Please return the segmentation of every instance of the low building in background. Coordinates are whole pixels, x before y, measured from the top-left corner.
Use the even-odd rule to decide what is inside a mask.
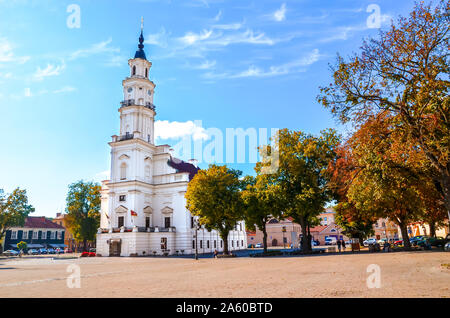
[[[398,227],[395,223],[387,218],[381,218],[377,220],[373,226],[375,238],[378,240],[384,239],[393,240],[398,240],[399,238],[400,229]]]
[[[77,250],[77,245],[73,235],[69,229],[67,227],[66,222],[66,218],[67,214],[59,213],[57,213],[55,218],[52,219],[52,223],[53,222],[60,225],[65,228],[64,237],[64,243],[67,247],[73,251]]]
[[[332,222],[327,225],[321,225],[311,228],[310,231],[312,238],[314,241],[318,241],[320,245],[325,245],[325,242],[327,238],[332,237],[337,239],[342,240],[348,241],[350,239],[348,237],[342,234],[342,230],[339,226],[334,223],[334,215],[333,218],[333,222]]]
[[[266,225],[267,233],[267,242],[269,247],[281,246],[290,247],[291,245],[298,248],[302,233],[301,226],[294,222],[292,218],[288,218],[284,220],[271,219]],[[318,241],[320,245],[325,245],[325,238],[332,237],[347,240],[349,239],[342,234],[342,230],[334,223],[335,219],[335,213],[332,208],[328,208],[318,216],[321,220],[321,225],[311,228],[310,233],[313,240]],[[259,243],[263,243],[263,233],[259,229],[254,232],[247,232],[247,243],[255,245]]]
[[[301,228],[299,224],[292,222],[294,221],[290,218],[283,220],[272,219],[266,224],[267,236],[267,243],[269,247],[281,246],[290,247],[291,245],[298,246],[299,242],[299,236],[301,233]],[[259,243],[263,243],[263,232],[259,230],[254,231],[256,232],[247,232],[247,243],[255,245]]]
[[[41,248],[63,248],[67,246],[64,243],[64,238],[65,230],[63,226],[53,222],[49,219],[45,217],[35,216],[29,217],[26,218],[24,227],[14,227],[7,230],[3,242],[3,250],[13,249],[17,249],[17,243],[23,241],[27,243],[27,248],[32,248],[36,249]]]
[[[408,233],[409,237],[412,237],[421,235],[425,235],[430,236],[431,233],[429,224],[428,224],[424,222],[413,222],[408,225]],[[448,225],[444,225],[446,226],[436,228],[436,236],[445,238],[449,232]],[[401,238],[401,232],[399,228],[398,229],[399,233]],[[444,223],[448,224],[448,220]]]

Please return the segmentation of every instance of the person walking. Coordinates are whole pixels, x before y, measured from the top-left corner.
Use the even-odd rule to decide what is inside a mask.
[[[217,258],[218,252],[216,248],[214,251],[214,258]]]
[[[342,248],[344,252],[346,248],[346,244],[344,240],[342,240]]]
[[[341,252],[341,240],[338,239],[337,241],[338,251]]]

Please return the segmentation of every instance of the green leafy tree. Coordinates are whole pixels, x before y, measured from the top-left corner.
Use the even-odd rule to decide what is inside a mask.
[[[199,171],[189,183],[185,196],[186,200],[186,207],[192,215],[199,217],[199,223],[209,230],[213,229],[217,230],[224,243],[224,253],[228,255],[228,234],[236,226],[237,222],[244,219],[244,203],[241,196],[242,183],[239,179],[241,171],[230,169],[225,166],[210,165],[208,169]]]
[[[443,198],[447,213],[450,219],[450,99],[449,95],[450,83],[448,75],[450,70],[449,48],[450,4],[449,0],[441,0],[435,5],[418,2],[408,17],[401,17],[385,32],[380,32],[379,37],[364,42],[360,52],[346,59],[338,55],[336,66],[332,66],[333,82],[328,86],[322,87],[318,100],[344,123],[351,121],[358,127],[373,117],[383,116],[392,128],[400,132],[404,142],[410,144],[424,154],[427,166],[426,170],[433,179],[436,189]]]
[[[4,237],[6,231],[12,227],[23,226],[26,218],[30,213],[34,212],[34,208],[28,202],[26,191],[16,188],[13,192],[8,195],[7,196],[1,188],[0,191],[0,242]]]
[[[18,243],[17,242],[17,247],[22,253],[20,253],[20,257],[24,251],[25,250],[27,249],[27,243],[23,241],[22,241]]]
[[[87,242],[96,240],[94,239],[100,223],[100,207],[101,197],[100,193],[101,187],[98,183],[90,182],[85,182],[81,180],[70,185],[66,200],[66,210],[67,214],[66,219],[67,228],[78,242],[83,242],[83,250],[87,251]]]
[[[339,138],[336,133],[336,131],[331,129],[323,131],[319,137],[297,131],[291,131],[287,129],[283,129],[279,131],[276,147],[279,154],[279,167],[276,174],[277,182],[280,188],[283,205],[282,209],[286,217],[291,217],[296,223],[300,224],[302,231],[302,237],[301,241],[302,249],[306,252],[311,251],[311,241],[310,228],[317,219],[318,214],[323,210],[326,203],[332,198],[332,194],[327,185],[328,181],[326,171],[329,163],[335,156],[335,149],[339,142]]]
[[[245,204],[245,216],[246,228],[251,231],[255,231],[257,227],[263,234],[263,238],[264,252],[267,252],[267,232],[266,225],[269,220],[273,218],[277,218],[281,217],[281,213],[280,188],[273,176],[268,174],[259,174],[255,177],[247,176],[243,179],[247,187],[242,192],[242,197]]]

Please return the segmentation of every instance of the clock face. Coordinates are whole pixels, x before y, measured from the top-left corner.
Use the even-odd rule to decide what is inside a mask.
[[[131,93],[133,89],[134,88],[129,87],[131,88],[128,88],[127,92],[128,90],[128,93]]]
[[[147,92],[150,97],[152,93],[151,90],[148,90]]]

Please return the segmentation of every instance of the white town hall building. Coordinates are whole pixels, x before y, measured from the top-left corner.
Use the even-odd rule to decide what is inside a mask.
[[[202,228],[197,231],[197,240],[195,235],[194,219],[186,208],[185,195],[189,181],[194,177],[198,170],[194,160],[187,162],[174,158],[169,145],[155,145],[154,136],[155,107],[153,103],[155,85],[149,78],[149,73],[152,63],[147,60],[144,50],[142,27],[135,58],[129,60],[130,76],[122,80],[124,99],[119,109],[120,117],[120,134],[112,136],[111,147],[111,167],[110,180],[103,181],[101,193],[101,219],[97,237],[97,254],[103,256],[140,256],[170,254],[194,254],[196,241],[199,254],[223,250],[223,243],[217,231],[210,232]],[[229,250],[245,249],[247,245],[244,221],[238,223],[234,231],[229,232]]]

